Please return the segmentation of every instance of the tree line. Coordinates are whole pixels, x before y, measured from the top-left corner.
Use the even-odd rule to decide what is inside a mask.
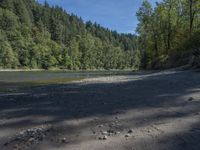
[[[122,69],[131,68],[137,69],[140,65],[140,57],[141,57],[137,40],[139,40],[137,36],[129,34],[121,34],[102,27],[98,24],[89,21],[85,23],[81,18],[73,14],[68,14],[63,8],[56,6],[50,6],[46,1],[43,5],[34,0],[0,0],[0,68],[43,68],[41,69],[59,68],[73,70],[104,69]]]
[[[142,5],[138,10],[137,15],[139,22],[137,29],[137,35],[127,34],[120,34],[115,31],[110,30],[90,21],[85,22],[79,17],[73,14],[68,14],[63,8],[56,6],[50,6],[47,2],[40,4],[34,0],[0,0],[0,68],[41,68],[43,69],[58,68],[73,70],[111,69],[140,69],[157,69],[174,67],[187,64],[191,57],[192,50],[200,47],[200,0],[164,0],[158,3],[154,7],[146,0],[144,0]]]
[[[137,15],[139,22],[137,29],[137,32],[139,36],[139,48],[141,52],[141,63],[142,68],[149,69],[153,69],[174,67],[182,65],[187,64],[190,58],[193,49],[200,48],[200,0],[163,0],[163,2],[157,3],[155,8],[152,7],[150,3],[146,0],[145,0],[137,13]]]

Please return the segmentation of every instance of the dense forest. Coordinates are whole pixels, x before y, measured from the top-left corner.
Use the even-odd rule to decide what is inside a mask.
[[[139,48],[141,52],[142,59],[141,62],[142,68],[150,69],[154,69],[175,67],[187,64],[188,62],[195,63],[195,60],[192,60],[192,52],[196,49],[200,48],[200,0],[163,0],[163,2],[158,3],[154,9],[147,0],[145,0],[137,13],[139,24],[137,30],[139,37]],[[199,57],[196,61],[200,61]]]
[[[79,17],[72,14],[68,14],[63,8],[56,6],[50,6],[46,1],[44,4],[40,4],[35,0],[0,0],[0,68],[13,68],[15,69],[20,68],[25,69],[32,68],[30,69],[39,68],[43,69],[58,68],[73,70],[111,69],[137,69],[140,65],[140,52],[138,49],[137,36],[129,34],[121,34],[102,27],[99,24],[90,22],[91,21],[85,22]]]
[[[50,6],[47,2],[40,4],[35,0],[0,0],[0,68],[20,68],[25,69],[29,68],[34,69],[38,68],[45,69],[57,68],[73,70],[115,69],[157,69],[174,67],[187,64],[189,62],[195,62],[191,59],[193,50],[200,47],[200,0],[163,0],[163,2],[157,3],[155,8],[146,0],[144,0],[136,15],[138,16],[139,23],[136,31],[138,35],[126,34],[120,34],[105,28],[96,23],[89,22],[84,22],[81,18],[72,14],[68,14],[63,8],[56,6]]]

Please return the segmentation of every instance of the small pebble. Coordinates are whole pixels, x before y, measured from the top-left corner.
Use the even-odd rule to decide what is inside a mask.
[[[133,129],[131,129],[127,132],[129,133],[133,133]]]
[[[100,128],[101,128],[104,126],[102,125],[97,126]]]
[[[99,137],[99,140],[107,140],[108,138],[106,135],[102,137]]]
[[[19,149],[19,147],[16,143],[14,146],[14,149]]]
[[[106,132],[111,133],[113,134],[114,132],[114,130],[111,130],[111,129]]]
[[[189,101],[193,101],[194,99],[195,98],[191,97],[187,100]]]
[[[116,131],[115,134],[120,134],[120,132],[118,131]]]
[[[35,139],[34,138],[30,138],[28,141],[31,143],[34,143]]]
[[[195,115],[200,115],[200,112],[196,112],[198,113],[195,113]]]
[[[63,142],[61,143],[66,143],[67,141],[66,137],[65,139],[64,137],[61,141]]]
[[[107,140],[107,138],[109,137],[105,136],[104,135],[103,140]]]
[[[130,134],[126,134],[125,136],[126,138],[130,137]]]
[[[105,135],[109,133],[107,131],[103,131],[102,134]]]

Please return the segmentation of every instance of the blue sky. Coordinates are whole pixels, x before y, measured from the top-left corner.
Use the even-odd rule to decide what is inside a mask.
[[[62,7],[67,10],[68,13],[73,13],[77,15],[82,17],[84,21],[92,20],[90,21],[95,22],[96,22],[102,25],[103,26],[108,28],[112,30],[115,30],[121,33],[134,33],[136,27],[138,22],[137,19],[136,15],[135,15],[143,0],[47,0],[48,3],[52,5],[58,5]],[[156,1],[163,1],[161,0],[149,0],[149,2],[153,4],[154,6]],[[46,0],[37,0],[41,3],[42,3]]]

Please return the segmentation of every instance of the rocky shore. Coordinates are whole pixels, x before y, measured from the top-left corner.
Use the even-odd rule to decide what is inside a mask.
[[[0,94],[0,146],[2,150],[84,150],[173,150],[200,150],[200,127],[200,73],[193,71],[179,71],[172,70],[168,71],[150,73],[136,73],[133,75],[111,76],[86,79],[66,85],[60,85],[42,86],[23,89],[14,93],[4,94]]]

